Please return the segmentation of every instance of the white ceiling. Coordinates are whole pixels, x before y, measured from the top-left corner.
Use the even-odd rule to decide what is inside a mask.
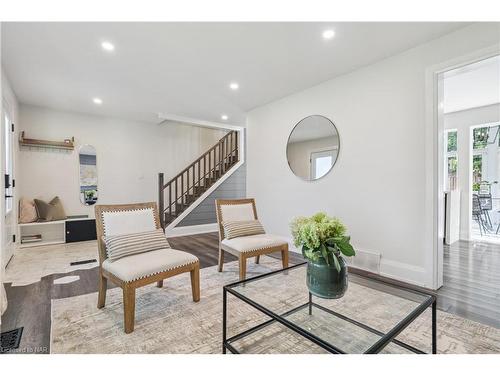
[[[467,25],[463,23],[2,23],[2,63],[20,102],[65,110],[113,116],[142,121],[158,121],[157,113],[166,113],[212,121],[220,121],[221,114],[228,114],[230,123],[243,124],[248,110],[390,56]],[[107,39],[116,45],[113,53],[105,53],[99,44]],[[336,33],[335,38],[327,41],[322,38],[322,31],[332,27]],[[227,87],[232,80],[240,83],[240,89],[235,93]],[[102,106],[97,106],[91,101],[94,96],[103,99]]]
[[[444,98],[443,102],[444,108],[444,113],[454,112],[466,109],[488,105],[496,103],[500,103],[500,56],[495,56],[460,68],[449,71],[444,74]]]

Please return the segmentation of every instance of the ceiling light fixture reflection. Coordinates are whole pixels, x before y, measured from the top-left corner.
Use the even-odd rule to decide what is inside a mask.
[[[324,39],[328,39],[326,40],[332,39],[335,35],[335,31],[331,29],[327,29],[329,30],[325,30],[322,35]]]
[[[105,41],[101,43],[101,45],[102,49],[109,52],[114,51],[115,47],[112,43],[108,41]]]

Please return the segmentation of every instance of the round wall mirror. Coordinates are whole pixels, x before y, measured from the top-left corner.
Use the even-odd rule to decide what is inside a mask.
[[[90,145],[82,145],[79,150],[79,164],[80,176],[79,180],[80,190],[80,200],[83,205],[94,205],[97,201],[98,197],[97,176],[96,149]]]
[[[312,115],[301,120],[293,129],[289,137],[287,145],[287,158],[289,166],[295,175],[305,180],[310,181],[319,179],[326,175],[333,168],[338,156],[340,143],[339,136],[337,129],[332,121],[325,117],[320,115]]]

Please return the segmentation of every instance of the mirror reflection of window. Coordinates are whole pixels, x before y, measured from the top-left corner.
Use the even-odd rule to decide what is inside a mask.
[[[97,201],[98,197],[97,176],[97,165],[96,152],[94,147],[89,145],[85,145],[80,148],[79,153],[80,182],[80,200],[83,205],[94,205]]]
[[[302,120],[295,126],[290,135],[287,145],[287,159],[290,167],[294,174],[303,179],[310,181],[319,179],[328,174],[337,160],[340,141],[336,127],[328,118],[318,115],[313,115]]]
[[[311,153],[311,173],[312,171],[311,179],[318,179],[322,177],[327,174],[331,167],[333,163],[334,155],[334,150],[330,150],[326,151],[320,152],[315,152]]]

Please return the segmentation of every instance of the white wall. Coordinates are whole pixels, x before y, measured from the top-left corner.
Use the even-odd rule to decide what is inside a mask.
[[[470,181],[471,177],[471,127],[484,124],[496,123],[500,121],[500,104],[494,104],[492,105],[444,114],[444,129],[457,129],[457,155],[458,163],[457,167],[458,188],[460,192],[460,240],[471,240],[470,226],[471,222],[471,185]]]
[[[427,264],[433,253],[432,243],[425,243],[426,223],[433,218],[426,216],[425,126],[426,122],[425,93],[425,76],[427,68],[499,43],[499,24],[475,24],[466,28],[408,51],[251,111],[247,119],[248,142],[247,175],[247,194],[256,198],[260,217],[269,232],[289,237],[289,222],[295,215],[309,215],[321,210],[341,218],[349,229],[354,245],[360,250],[379,252],[381,256],[380,272],[384,275],[432,287],[433,272]],[[335,123],[340,135],[340,154],[336,165],[326,177],[314,182],[305,182],[298,178],[289,170],[285,156],[286,142],[293,127],[300,119],[313,114],[325,115]]]
[[[164,172],[166,181],[175,175],[220,139],[225,133],[224,131],[185,125],[169,123],[161,125],[127,121],[118,119],[63,112],[27,105],[20,105],[20,130],[26,131],[26,137],[53,140],[61,140],[74,136],[76,146],[74,152],[31,148],[27,149],[23,147],[19,153],[19,197],[39,198],[48,200],[58,195],[65,206],[67,215],[87,214],[93,217],[94,208],[82,205],[79,198],[79,184],[78,150],[81,145],[90,144],[96,148],[98,177],[99,204],[110,204],[157,201],[158,197],[158,172]]]

